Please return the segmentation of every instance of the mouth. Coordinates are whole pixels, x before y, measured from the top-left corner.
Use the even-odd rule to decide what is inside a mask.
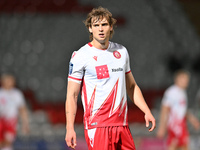
[[[98,35],[102,38],[105,36],[103,35],[105,34],[101,33]]]

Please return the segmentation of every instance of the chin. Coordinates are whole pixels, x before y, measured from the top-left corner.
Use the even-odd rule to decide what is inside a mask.
[[[103,44],[107,41],[105,39],[103,40],[98,40],[99,43]]]

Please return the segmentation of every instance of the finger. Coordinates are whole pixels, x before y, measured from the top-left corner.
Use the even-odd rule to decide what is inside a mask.
[[[67,145],[68,147],[72,147],[71,142],[67,141]]]
[[[149,121],[150,120],[146,119],[146,127],[149,127]]]
[[[68,147],[69,147],[73,146],[71,144],[71,140],[70,140],[66,138],[65,141],[66,139],[66,143]]]
[[[73,143],[74,147],[75,147],[77,143],[76,144],[77,140],[76,142],[76,135],[73,140]]]
[[[149,130],[149,132],[152,132],[154,130],[153,125]]]
[[[149,130],[150,132],[154,130],[156,128],[156,124],[155,121],[152,121],[152,126]]]
[[[75,149],[75,146],[71,146],[70,148]]]
[[[70,147],[74,149],[75,149],[76,145],[76,136],[74,136],[71,141],[71,146]]]

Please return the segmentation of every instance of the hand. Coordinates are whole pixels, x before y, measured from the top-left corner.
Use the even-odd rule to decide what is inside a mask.
[[[149,128],[149,132],[153,131],[156,127],[156,123],[155,119],[151,113],[149,112],[150,113],[146,113],[145,116],[146,127],[149,127],[150,122],[152,123],[152,127],[150,128]]]
[[[193,126],[194,126],[195,129],[198,130],[200,129],[200,122],[198,121],[196,121]]]
[[[24,135],[28,135],[30,132],[29,126],[30,125],[26,124],[22,126],[22,132]]]
[[[187,118],[192,125],[196,130],[199,130],[200,128],[200,122],[199,121],[192,113],[188,112],[187,113]]]
[[[160,127],[157,132],[157,135],[156,136],[161,139],[162,138],[165,136],[165,129],[161,127]]]
[[[200,124],[199,120],[195,117],[194,117],[192,118],[191,119],[191,123],[196,130],[199,130],[200,128]]]
[[[74,130],[71,130],[67,131],[65,139],[66,143],[68,146],[69,147],[75,149],[76,145],[76,134]]]

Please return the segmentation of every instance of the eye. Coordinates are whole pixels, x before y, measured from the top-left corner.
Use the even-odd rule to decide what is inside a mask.
[[[108,23],[104,23],[104,24],[101,25],[103,26],[108,26]]]
[[[96,27],[100,26],[97,24],[92,25],[95,27]]]

